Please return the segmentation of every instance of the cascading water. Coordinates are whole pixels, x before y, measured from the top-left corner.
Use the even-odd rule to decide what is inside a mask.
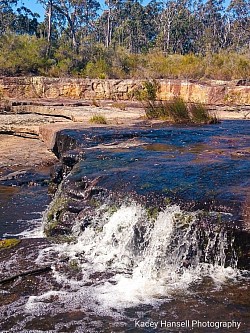
[[[113,134],[108,133],[107,146],[105,139],[107,133],[101,129],[87,131],[88,139],[83,141],[81,131],[69,135],[77,135],[78,141],[85,147],[62,156],[66,168],[55,168],[56,193],[44,216],[41,235],[41,225],[31,232],[26,231],[20,235],[25,238],[17,249],[10,253],[9,258],[2,258],[1,267],[3,271],[2,278],[7,278],[13,274],[39,268],[50,268],[43,274],[17,279],[0,289],[4,306],[0,308],[1,323],[0,328],[11,332],[89,332],[93,333],[130,332],[187,332],[187,326],[182,330],[177,327],[168,330],[163,326],[159,330],[145,325],[150,322],[165,320],[176,322],[188,320],[239,321],[241,326],[229,332],[248,332],[249,315],[248,272],[249,263],[247,258],[248,226],[248,213],[241,212],[249,206],[248,192],[250,159],[247,151],[249,131],[244,124],[233,122],[211,127],[178,127],[137,132],[137,141],[132,144],[118,132],[117,142],[112,144]],[[215,333],[218,329],[202,326],[200,333]],[[137,326],[139,318],[142,326]],[[75,165],[70,173],[64,176]]]
[[[189,286],[201,282],[206,277],[213,279],[217,285],[231,279],[235,279],[239,273],[236,267],[237,260],[225,229],[212,225],[206,230],[202,227],[198,218],[199,212],[191,213],[183,212],[178,205],[168,206],[154,217],[150,217],[147,210],[141,205],[134,202],[128,204],[123,204],[112,211],[106,204],[98,209],[104,213],[96,215],[90,226],[81,231],[79,227],[81,220],[74,228],[73,234],[76,238],[72,243],[56,245],[42,250],[37,260],[38,264],[52,264],[54,277],[61,286],[60,291],[53,291],[37,297],[31,296],[26,306],[26,311],[45,313],[51,310],[47,302],[52,296],[64,304],[64,309],[75,307],[85,308],[84,300],[88,299],[88,307],[93,307],[99,311],[105,313],[110,309],[123,309],[140,304],[158,304],[172,298],[174,294],[188,291]],[[227,253],[230,247],[231,262],[227,264]]]

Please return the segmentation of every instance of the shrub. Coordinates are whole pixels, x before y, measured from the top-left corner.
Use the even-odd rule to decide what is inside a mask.
[[[185,102],[179,97],[175,97],[172,101],[168,102],[165,103],[165,109],[166,114],[168,114],[170,119],[177,123],[183,122],[186,123],[190,122],[191,120],[188,108]]]
[[[206,78],[222,80],[241,79],[247,79],[250,75],[250,54],[248,53],[242,54],[234,52],[221,52],[214,54],[208,54],[203,60],[206,61],[206,67],[205,76]]]
[[[102,79],[108,78],[109,77],[110,67],[108,63],[105,60],[101,59],[94,62],[88,62],[83,72],[85,74],[83,75],[93,79],[97,78]]]
[[[89,121],[92,123],[99,124],[107,124],[107,120],[105,116],[96,114],[97,115],[93,115],[90,119]]]
[[[207,108],[203,105],[199,103],[194,103],[196,104],[191,104],[189,108],[189,111],[191,115],[192,122],[197,123],[212,124],[220,122],[215,114],[211,116]]]
[[[175,122],[189,122],[190,118],[187,106],[181,98],[177,97],[170,101],[169,102],[165,101],[157,101],[157,93],[159,86],[157,82],[154,80],[152,81],[145,81],[143,84],[143,88],[135,91],[135,96],[142,104],[145,110],[146,116],[149,119],[162,119],[167,120],[165,119],[171,120]]]
[[[158,86],[157,82],[155,80],[144,82],[142,89],[139,89],[134,92],[134,96],[141,102],[144,108],[146,115],[147,119],[157,119],[168,120],[172,121],[176,123],[192,123],[190,122],[206,124],[219,122],[216,116],[211,117],[208,110],[201,103],[189,104],[185,103],[183,99],[179,97],[176,97],[169,101],[157,101],[157,96]]]
[[[0,37],[0,75],[11,75],[32,73],[33,74],[39,74],[42,69],[46,66],[46,61],[45,57],[46,49],[46,41],[42,39],[39,39],[33,36],[25,35],[13,35],[11,34]]]
[[[196,123],[209,123],[211,117],[210,116],[208,110],[201,104],[197,104],[191,104],[189,110],[190,108],[191,118],[192,116],[192,121]]]

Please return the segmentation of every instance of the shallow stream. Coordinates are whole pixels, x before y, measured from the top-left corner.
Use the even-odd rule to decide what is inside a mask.
[[[60,188],[44,217],[39,219],[47,200],[40,186],[32,189],[36,195],[31,210],[32,196],[28,187],[0,189],[0,202],[2,207],[1,236],[5,236],[22,233],[23,240],[17,247],[0,252],[1,278],[39,267],[51,267],[48,273],[23,276],[0,286],[1,308],[1,332],[191,332],[250,332],[249,260],[247,244],[249,240],[250,164],[250,124],[246,121],[225,121],[218,125],[131,129],[120,132],[116,130],[95,129],[83,131],[65,131],[64,135],[70,136],[70,147],[85,151],[85,158],[76,165],[63,181],[67,186],[77,184],[84,179],[98,179],[98,186],[106,193],[99,203],[94,195],[90,200],[80,188],[71,202],[91,201],[92,210],[86,225],[86,216],[71,208],[70,214],[65,211],[66,221],[70,220],[70,234],[62,235],[52,239],[44,237],[42,231],[48,222],[48,213],[60,194]],[[18,215],[21,201],[22,213],[22,223]],[[25,222],[24,211],[29,215]],[[11,208],[9,217],[6,211]],[[38,200],[40,194],[44,199]]]

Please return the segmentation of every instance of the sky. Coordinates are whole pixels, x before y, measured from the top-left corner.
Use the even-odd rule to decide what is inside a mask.
[[[33,11],[33,12],[37,12],[41,17],[41,21],[44,15],[44,10],[41,4],[37,3],[37,1],[35,0],[19,0],[19,5],[23,5],[22,4]],[[145,5],[146,4],[151,0],[144,0],[142,1]],[[231,0],[225,0],[225,4],[228,5],[230,1]],[[100,3],[103,4],[104,4],[104,0],[100,0]]]

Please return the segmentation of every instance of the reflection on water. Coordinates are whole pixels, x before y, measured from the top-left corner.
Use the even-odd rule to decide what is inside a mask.
[[[0,185],[0,199],[2,202],[11,200],[12,197],[20,191],[21,190],[17,187],[4,186]]]

